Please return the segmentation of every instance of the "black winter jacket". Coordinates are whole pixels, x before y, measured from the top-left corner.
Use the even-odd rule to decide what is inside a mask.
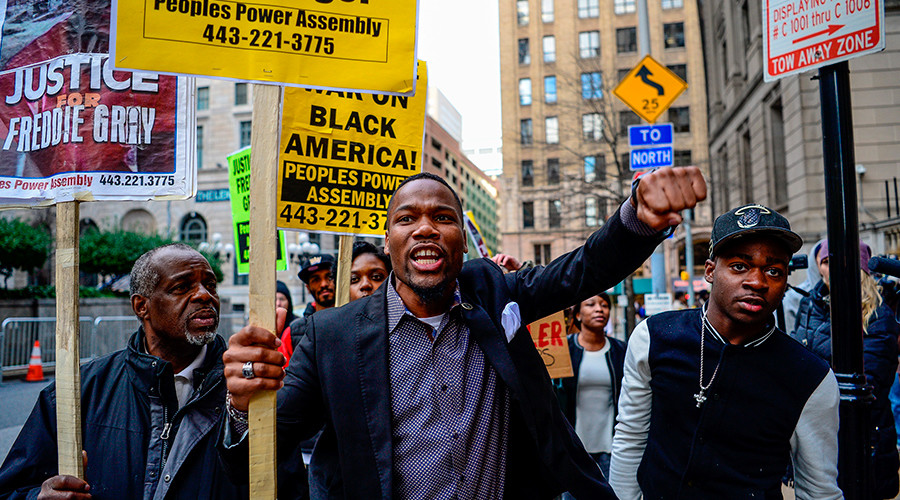
[[[870,413],[876,489],[874,498],[894,498],[900,488],[897,472],[900,462],[896,446],[897,439],[889,397],[890,390],[898,367],[898,346],[897,341],[900,329],[890,309],[882,303],[870,320],[867,331],[863,339],[864,370],[868,383],[872,385],[875,398]],[[797,313],[795,329],[791,335],[809,349],[830,363],[832,358],[832,343],[828,291],[823,281],[819,281],[808,296],[802,299]]]
[[[585,350],[578,344],[577,339],[578,333],[569,336],[568,345],[571,358],[574,376],[562,379],[562,402],[565,415],[574,429],[576,420],[578,377],[580,366]],[[607,337],[607,340],[610,344],[610,348],[605,357],[611,376],[613,384],[612,393],[612,404],[616,417],[618,413],[618,401],[623,375],[626,347],[625,343],[619,340]]]
[[[224,415],[225,386],[222,357],[226,342],[218,336],[209,344],[203,365],[194,372],[195,393],[180,410],[174,390],[174,377],[170,363],[154,356],[138,352],[144,338],[142,328],[132,336],[127,348],[87,363],[82,368],[82,408],[83,446],[88,456],[86,479],[93,499],[183,499],[187,500],[247,498],[246,488],[237,487],[229,479],[219,461],[216,445]],[[43,481],[58,473],[56,437],[56,402],[55,383],[42,391],[34,408],[0,470],[0,499],[35,498]],[[167,422],[170,426],[167,440],[164,432]]]

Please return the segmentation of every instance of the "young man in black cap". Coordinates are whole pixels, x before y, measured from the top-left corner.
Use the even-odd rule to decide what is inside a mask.
[[[790,257],[803,243],[784,217],[762,205],[749,205],[732,210],[716,219],[711,235],[710,256],[706,263],[705,278],[711,285],[710,299],[704,308],[660,313],[639,324],[629,340],[611,464],[610,482],[620,499],[692,498],[781,498],[781,479],[788,465],[794,462],[796,498],[835,499],[843,497],[837,486],[838,387],[828,365],[776,328],[773,315],[787,288],[787,270]]]
[[[335,260],[333,256],[328,254],[321,254],[310,257],[297,275],[306,285],[307,289],[314,299],[305,310],[303,316],[309,316],[318,311],[333,307],[335,303],[335,283],[334,276]]]

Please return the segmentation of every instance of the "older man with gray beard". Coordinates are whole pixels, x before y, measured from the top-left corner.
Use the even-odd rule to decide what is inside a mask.
[[[206,259],[194,249],[181,243],[152,249],[137,260],[131,274],[131,305],[141,324],[124,349],[87,363],[82,369],[83,439],[86,463],[85,480],[58,474],[56,436],[55,385],[45,388],[0,471],[0,499],[15,498],[174,499],[227,499],[247,497],[246,489],[234,486],[219,464],[215,445],[224,413],[225,389],[222,358],[226,342],[216,334],[219,320],[219,302],[216,276]]]

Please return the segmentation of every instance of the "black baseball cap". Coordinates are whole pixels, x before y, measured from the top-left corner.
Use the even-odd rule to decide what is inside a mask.
[[[764,234],[780,240],[785,244],[792,254],[798,251],[802,245],[802,238],[791,230],[790,224],[787,219],[775,211],[759,204],[752,204],[736,208],[716,218],[713,227],[710,240],[710,258],[716,255],[716,251],[722,248],[723,244],[741,237],[760,235]]]
[[[298,274],[299,279],[308,284],[308,281],[311,275],[316,272],[323,269],[333,269],[335,260],[333,256],[329,254],[319,254],[310,257],[301,269]]]

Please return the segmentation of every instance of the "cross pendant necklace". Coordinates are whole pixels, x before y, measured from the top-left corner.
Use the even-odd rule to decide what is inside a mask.
[[[700,343],[700,359],[699,392],[693,395],[693,396],[696,401],[696,407],[700,408],[707,399],[705,394],[706,392],[712,384],[716,376],[722,360],[721,356],[708,383],[704,386],[703,382],[704,376],[704,362],[705,344],[706,322],[705,310],[704,313],[701,317],[701,327],[700,334],[701,338]]]

